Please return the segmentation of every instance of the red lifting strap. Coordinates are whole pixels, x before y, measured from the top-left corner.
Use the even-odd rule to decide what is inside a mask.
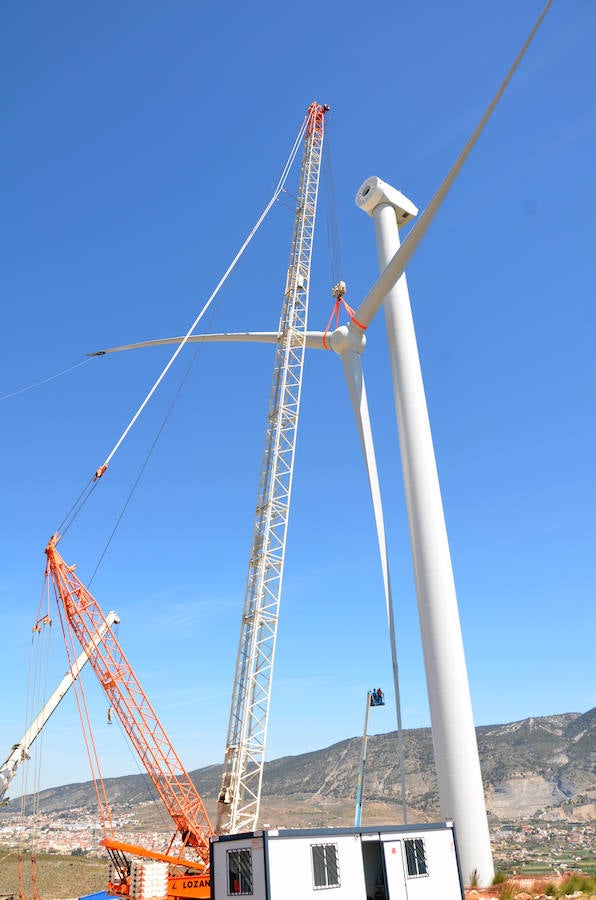
[[[355,310],[347,303],[341,294],[336,300],[328,323],[323,336],[323,341],[322,341],[324,349],[331,350],[327,343],[327,336],[332,322],[335,316],[335,328],[338,328],[339,318],[339,314],[342,303],[348,315],[348,316],[353,323],[364,331],[368,328],[355,318]]]

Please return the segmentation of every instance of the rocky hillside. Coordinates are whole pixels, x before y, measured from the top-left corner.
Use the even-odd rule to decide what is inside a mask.
[[[596,708],[584,714],[572,713],[524,720],[510,724],[478,727],[477,734],[489,814],[493,820],[510,820],[525,816],[577,819],[596,817]],[[262,809],[263,821],[283,825],[349,824],[352,817],[360,754],[361,738],[351,738],[321,750],[273,760],[265,766]],[[365,791],[368,820],[400,821],[401,798],[397,734],[393,732],[370,737],[368,746]],[[404,731],[407,802],[411,820],[427,820],[439,817],[430,728]],[[154,795],[142,775],[108,779],[105,783],[113,808],[143,810],[149,826]],[[39,807],[42,813],[70,815],[75,808],[94,809],[96,800],[92,782],[45,790],[39,796]],[[213,765],[190,773],[209,809],[214,808],[222,767]],[[0,811],[0,821],[20,809],[20,801],[13,801]]]

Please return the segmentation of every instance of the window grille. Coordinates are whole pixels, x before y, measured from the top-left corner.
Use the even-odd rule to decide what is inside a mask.
[[[423,876],[428,874],[427,862],[424,841],[421,837],[416,839],[407,839],[404,841],[406,856],[408,876],[413,877]]]
[[[314,887],[316,889],[321,889],[340,886],[338,858],[338,849],[336,844],[328,843],[320,844],[311,845]]]
[[[228,895],[234,896],[243,895],[253,895],[252,858],[251,849],[227,850],[228,890]]]

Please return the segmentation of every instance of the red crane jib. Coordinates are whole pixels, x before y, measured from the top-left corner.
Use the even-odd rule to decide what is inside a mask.
[[[95,648],[88,653],[89,664],[93,669],[167,810],[173,821],[184,846],[190,846],[195,850],[205,867],[209,865],[209,839],[214,832],[201,798],[173,747],[111,628],[107,628],[102,636],[100,629],[107,621],[95,599],[75,574],[75,567],[66,564],[55,548],[60,536],[54,535],[46,546],[47,574],[52,580],[56,596],[61,602],[70,625],[82,647],[91,646]]]

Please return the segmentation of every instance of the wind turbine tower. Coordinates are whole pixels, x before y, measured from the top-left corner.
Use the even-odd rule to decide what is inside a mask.
[[[475,869],[479,884],[490,884],[494,872],[480,766],[452,566],[432,437],[406,279],[403,274],[386,295],[384,303],[410,538],[429,701],[434,752],[442,817],[455,820],[464,878],[468,884]],[[356,204],[373,218],[380,269],[384,271],[400,247],[399,224],[418,212],[412,203],[394,188],[374,177],[367,179],[357,192]]]

